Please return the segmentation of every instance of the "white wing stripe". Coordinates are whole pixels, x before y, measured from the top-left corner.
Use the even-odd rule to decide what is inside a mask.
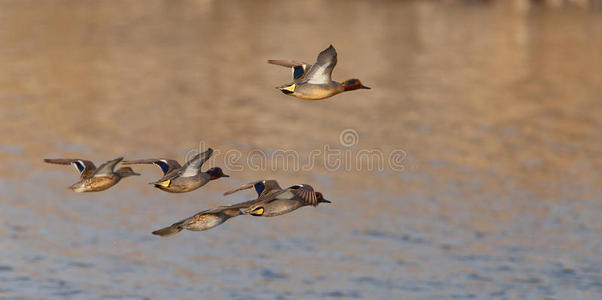
[[[308,83],[315,84],[326,84],[330,82],[330,78],[325,73],[327,66],[319,66],[318,69],[313,72],[312,76],[308,81]]]

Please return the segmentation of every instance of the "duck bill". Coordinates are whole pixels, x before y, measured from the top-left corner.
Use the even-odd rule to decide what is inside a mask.
[[[325,199],[321,199],[320,202],[321,203],[333,203],[330,201]]]
[[[367,86],[361,85],[361,87],[359,88],[364,89],[370,89],[372,88]]]
[[[230,175],[224,174],[222,174],[222,177],[230,177]]]

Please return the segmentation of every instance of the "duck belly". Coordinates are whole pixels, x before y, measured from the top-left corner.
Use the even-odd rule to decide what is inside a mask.
[[[307,85],[303,85],[296,87],[292,95],[298,98],[306,100],[320,100],[328,98],[337,94],[343,91],[342,87],[334,85],[313,85],[309,84]]]
[[[168,192],[175,193],[183,193],[195,190],[204,185],[209,181],[202,179],[184,177],[177,177],[179,178],[172,179],[168,186],[166,186],[159,184],[155,184],[155,187]]]
[[[106,176],[104,177],[94,177],[88,178],[80,185],[73,191],[80,192],[94,192],[106,190],[116,184],[120,179],[116,176]]]
[[[267,217],[272,217],[282,215],[293,211],[303,206],[302,202],[295,200],[290,200],[280,199],[269,202],[269,204],[264,206],[264,212],[262,216]]]
[[[195,221],[188,225],[186,229],[193,231],[202,231],[210,229],[223,223],[227,219],[213,214],[203,214],[194,217]]]

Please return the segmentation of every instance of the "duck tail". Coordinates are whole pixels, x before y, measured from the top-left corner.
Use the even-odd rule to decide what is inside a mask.
[[[170,236],[174,234],[178,233],[184,229],[184,227],[179,224],[178,225],[174,224],[174,225],[169,226],[152,232],[153,235],[156,235],[164,237]]]
[[[282,92],[285,94],[291,94],[295,92],[295,90],[296,84],[292,83],[292,84],[283,85],[279,87],[276,87]]]

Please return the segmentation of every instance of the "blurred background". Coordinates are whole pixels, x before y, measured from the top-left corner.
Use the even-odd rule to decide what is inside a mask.
[[[599,299],[602,295],[602,9],[599,1],[222,1],[0,1],[0,192],[0,297],[14,298],[151,299],[235,298],[526,299]],[[244,161],[227,171],[231,176],[186,194],[166,194],[146,184],[162,176],[156,166],[136,166],[142,176],[127,178],[108,191],[77,195],[66,188],[78,180],[74,168],[43,164],[42,158],[64,157],[89,159],[98,163],[120,156],[128,158],[169,157],[182,161],[193,151],[212,146],[217,154],[205,167],[225,166],[225,152],[234,148],[244,157],[253,151],[295,150],[305,163],[310,152],[327,146],[355,155],[365,148],[387,153],[402,150],[401,169],[329,168],[319,156],[312,170],[245,167]],[[209,207],[253,199],[251,190],[225,198],[223,191],[258,178],[277,178],[282,186],[308,182],[334,203],[302,208],[286,216],[270,218],[237,217],[205,233],[185,231],[167,239],[149,233]],[[323,101],[300,101],[273,88],[290,81],[290,70],[265,63],[267,59],[295,59],[310,62],[331,43],[339,52],[333,80],[357,78],[374,89],[345,93]],[[340,134],[346,130],[356,133],[353,144],[341,145]]]

